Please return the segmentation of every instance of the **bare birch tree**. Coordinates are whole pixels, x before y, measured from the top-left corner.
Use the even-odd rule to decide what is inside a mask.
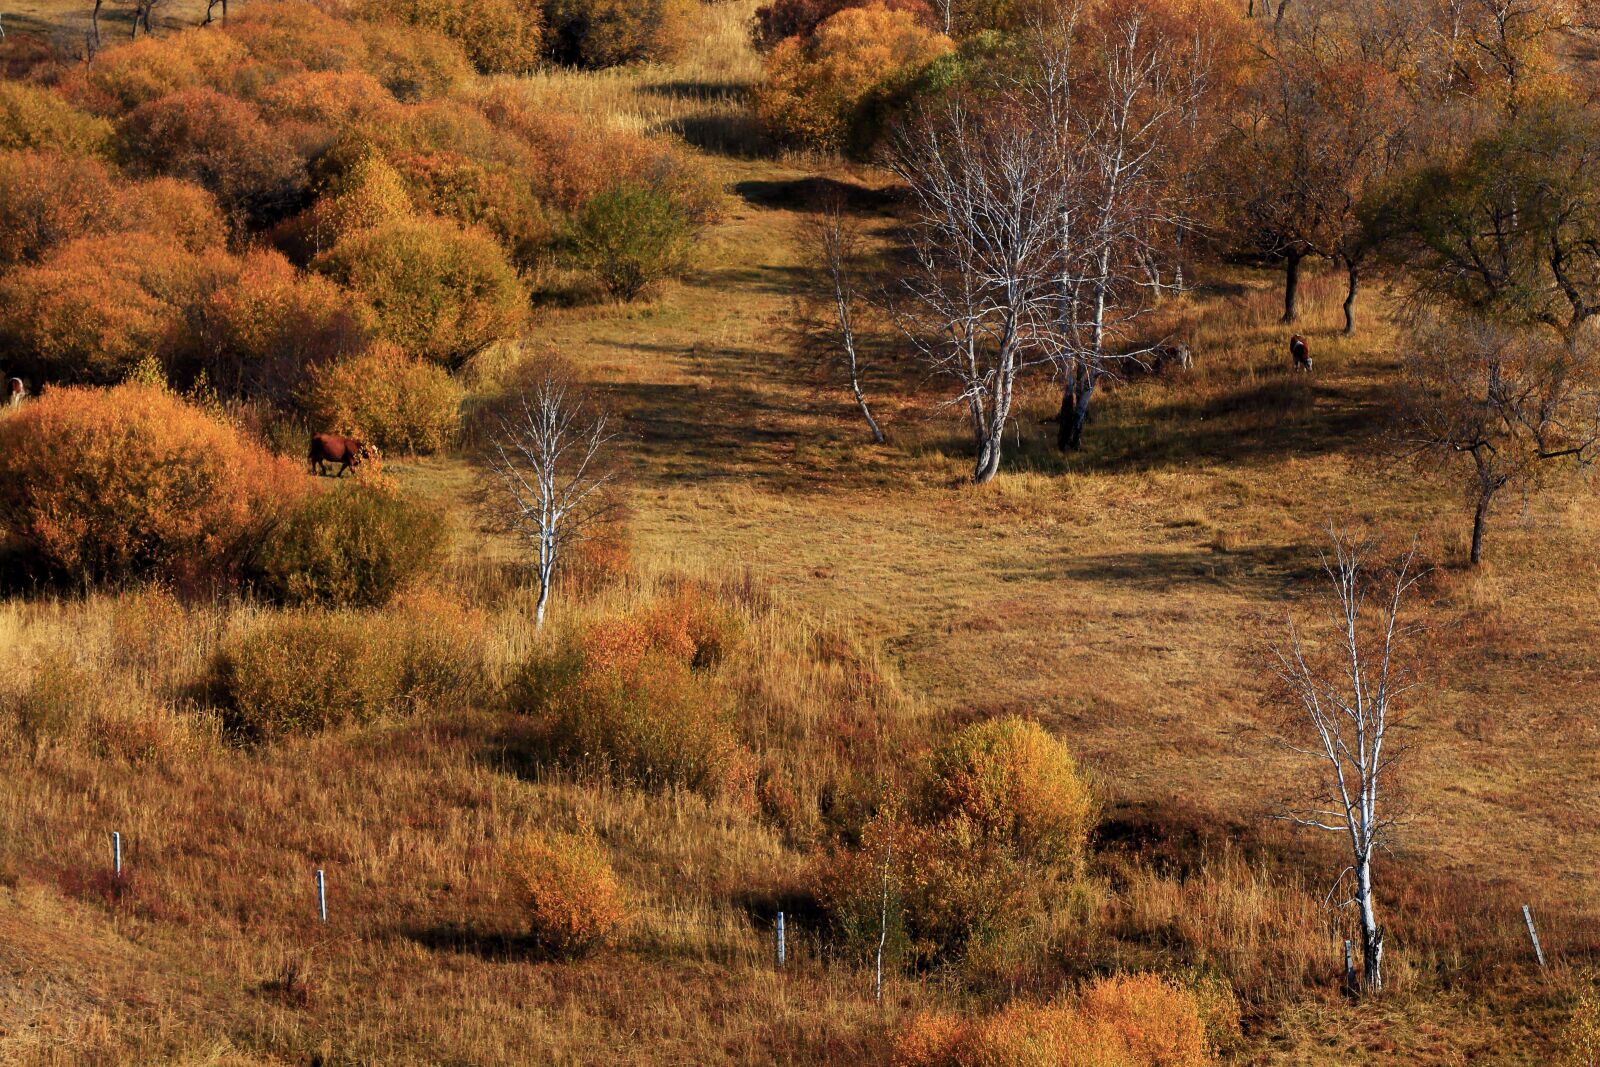
[[[1306,803],[1291,805],[1277,817],[1304,827],[1336,833],[1347,842],[1349,863],[1336,878],[1330,897],[1348,884],[1348,895],[1340,906],[1354,906],[1358,912],[1363,954],[1363,986],[1372,992],[1381,989],[1384,931],[1379,921],[1374,881],[1375,854],[1386,847],[1396,824],[1385,801],[1392,789],[1395,766],[1403,751],[1395,736],[1403,721],[1403,699],[1415,683],[1401,659],[1404,644],[1415,630],[1400,623],[1402,600],[1418,579],[1415,544],[1391,572],[1376,570],[1369,561],[1376,551],[1373,543],[1353,541],[1330,527],[1333,551],[1320,557],[1331,588],[1331,638],[1323,648],[1308,645],[1291,616],[1285,644],[1274,649],[1275,671],[1286,687],[1294,715],[1284,743],[1309,761],[1304,787],[1311,793]]]
[[[529,390],[519,396],[510,413],[500,419],[501,432],[491,447],[490,466],[501,482],[504,506],[497,516],[507,528],[528,542],[536,556],[538,588],[535,625],[542,628],[558,565],[568,547],[585,536],[610,510],[604,491],[613,480],[614,471],[604,468],[605,454],[614,437],[606,413],[595,409],[561,370],[547,367]]]
[[[976,450],[973,482],[991,481],[1001,466],[1004,434],[1011,419],[1017,379],[1026,368],[1047,358],[1041,340],[1049,325],[1054,274],[1051,257],[1061,184],[1053,153],[1040,141],[1038,124],[1026,121],[1015,97],[988,98],[979,108],[956,96],[935,112],[918,115],[896,140],[890,165],[909,188],[912,208],[911,248],[898,315],[901,327],[930,371],[955,383],[953,403],[965,406]]]
[[[863,291],[860,278],[865,250],[861,230],[849,219],[841,201],[827,204],[803,227],[803,240],[810,257],[807,268],[810,293],[799,302],[795,321],[798,345],[834,378],[846,385],[875,443],[884,444],[886,437],[868,402],[865,383],[870,368],[863,345],[862,325],[870,306]]]
[[[1151,28],[1147,13],[1133,6],[1100,24],[1086,48],[1074,16],[1040,33],[1040,79],[1027,95],[1057,160],[1053,167],[1061,183],[1054,228],[1055,294],[1051,347],[1063,385],[1057,444],[1063,450],[1077,450],[1097,387],[1121,360],[1138,360],[1142,352],[1108,352],[1108,341],[1146,312],[1159,287],[1159,263],[1174,248],[1185,223],[1181,187],[1166,164],[1185,119],[1206,87],[1205,59],[1185,55],[1184,43]]]

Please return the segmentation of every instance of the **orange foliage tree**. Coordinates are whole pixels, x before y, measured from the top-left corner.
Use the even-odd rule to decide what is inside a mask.
[[[69,239],[109,228],[113,216],[114,178],[110,170],[97,160],[48,152],[21,151],[0,154],[0,268],[37,260],[53,247]]]
[[[69,155],[105,155],[109,151],[112,129],[107,121],[75,108],[58,94],[40,86],[24,82],[0,80],[0,152],[26,149],[55,151]]]
[[[83,582],[155,575],[183,581],[226,577],[237,563],[241,547],[260,531],[282,505],[297,497],[304,480],[296,468],[243,437],[235,428],[156,386],[126,384],[108,389],[68,387],[52,389],[13,417],[0,421],[0,526],[42,565]]]
[[[465,390],[441,366],[407,356],[391,344],[379,343],[364,353],[322,367],[313,372],[301,399],[303,408],[319,429],[351,435],[391,452],[422,454],[437,452],[451,445],[459,428]]]

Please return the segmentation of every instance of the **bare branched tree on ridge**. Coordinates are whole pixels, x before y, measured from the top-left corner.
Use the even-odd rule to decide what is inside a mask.
[[[542,628],[558,565],[567,549],[608,516],[613,507],[606,492],[616,473],[605,466],[607,447],[616,439],[605,411],[598,410],[562,370],[548,366],[518,399],[510,414],[500,418],[500,433],[491,447],[490,466],[501,482],[504,506],[498,513],[505,526],[530,544],[536,557],[538,588],[535,625]]]
[[[1372,992],[1381,989],[1384,934],[1378,915],[1374,877],[1375,853],[1387,847],[1395,825],[1387,800],[1392,791],[1395,767],[1404,750],[1395,735],[1403,726],[1404,699],[1415,683],[1403,660],[1403,647],[1417,628],[1400,623],[1402,600],[1420,578],[1414,544],[1391,571],[1376,570],[1370,561],[1377,548],[1370,542],[1353,541],[1331,527],[1332,553],[1320,555],[1331,590],[1331,638],[1326,649],[1309,648],[1291,616],[1285,643],[1273,649],[1275,673],[1285,686],[1293,713],[1283,743],[1308,760],[1306,802],[1290,804],[1277,817],[1296,825],[1335,833],[1347,841],[1349,862],[1330,889],[1330,898],[1348,883],[1350,890],[1340,906],[1354,906],[1358,911],[1363,955],[1363,986]]]
[[[847,214],[842,198],[830,201],[803,224],[802,242],[811,257],[806,265],[810,291],[797,302],[794,333],[801,352],[811,358],[831,379],[846,385],[875,443],[884,444],[887,438],[869,403],[866,384],[871,367],[864,347],[867,337],[866,322],[873,310],[864,288],[866,249],[862,230]]]

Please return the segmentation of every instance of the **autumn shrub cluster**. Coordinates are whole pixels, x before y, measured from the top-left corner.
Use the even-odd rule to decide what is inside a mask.
[[[716,670],[732,637],[732,621],[715,600],[690,588],[666,596],[623,617],[607,617],[578,627],[521,666],[509,689],[513,707],[530,718],[540,746],[554,761],[577,770],[651,788],[679,787],[750,804],[753,779],[751,759],[735,732],[732,695]]]
[[[0,334],[9,372],[43,383],[116,383],[148,355],[180,391],[202,381],[225,401],[262,402],[302,422],[329,420],[405,451],[437,451],[453,435],[453,383],[417,365],[422,360],[450,371],[524,328],[533,274],[571,256],[573,226],[584,217],[637,228],[610,257],[588,259],[609,286],[618,270],[656,275],[681,263],[692,229],[714,209],[717,192],[699,169],[669,147],[530,103],[515,84],[483,83],[473,70],[522,71],[548,53],[547,21],[586,63],[620,62],[659,53],[682,20],[681,0],[642,5],[580,0],[486,7],[399,1],[392,9],[290,2],[242,9],[223,23],[106,48],[90,62],[51,69],[28,82],[0,82]],[[640,190],[647,209],[609,213],[604,198],[621,183]]]
[[[507,863],[527,914],[530,936],[541,951],[555,957],[570,958],[590,952],[608,940],[628,916],[622,890],[598,842],[587,836],[552,833],[536,833],[525,836],[508,849]]]
[[[444,560],[449,536],[444,516],[438,510],[407,498],[376,478],[367,478],[312,494],[278,521],[253,553],[248,569],[255,590],[282,603],[364,607],[381,607],[423,575],[435,572]]]
[[[662,192],[640,185],[619,185],[596,196],[579,212],[575,227],[575,240],[580,255],[612,295],[625,300],[635,298],[656,282],[681,272],[686,265],[692,232],[689,220],[678,205]]]
[[[43,567],[84,583],[155,575],[179,581],[218,580],[236,575],[247,547],[300,492],[303,480],[293,465],[272,456],[228,424],[156,386],[129,384],[110,389],[56,388],[0,424],[0,531]]]
[[[786,37],[775,44],[766,59],[766,72],[755,98],[756,113],[778,137],[791,143],[822,149],[866,151],[878,137],[889,103],[935,62],[955,48],[951,39],[928,27],[926,18],[913,8],[876,2],[866,6],[848,6],[826,17],[806,33]]]
[[[1044,1004],[1015,1003],[988,1017],[972,1019],[941,1013],[924,1013],[913,1017],[896,1036],[890,1062],[897,1067],[1202,1067],[1217,1062],[1208,1040],[1202,1002],[1190,989],[1155,974],[1115,975],[1095,981],[1074,996]]]
[[[1036,723],[1010,717],[980,722],[958,732],[933,751],[903,799],[874,815],[862,829],[855,847],[831,850],[818,861],[814,881],[817,894],[844,944],[875,947],[882,932],[884,894],[891,898],[889,921],[896,954],[927,962],[956,961],[973,947],[1007,937],[1065,898],[1081,873],[1087,837],[1096,810],[1091,792],[1066,747]]]

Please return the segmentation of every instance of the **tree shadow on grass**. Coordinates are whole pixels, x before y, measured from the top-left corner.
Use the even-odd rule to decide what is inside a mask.
[[[766,209],[800,211],[816,211],[834,204],[842,205],[846,211],[858,214],[881,214],[891,209],[899,200],[893,190],[879,189],[823,176],[809,176],[804,178],[773,180],[748,180],[734,184],[733,191],[752,206]]]

